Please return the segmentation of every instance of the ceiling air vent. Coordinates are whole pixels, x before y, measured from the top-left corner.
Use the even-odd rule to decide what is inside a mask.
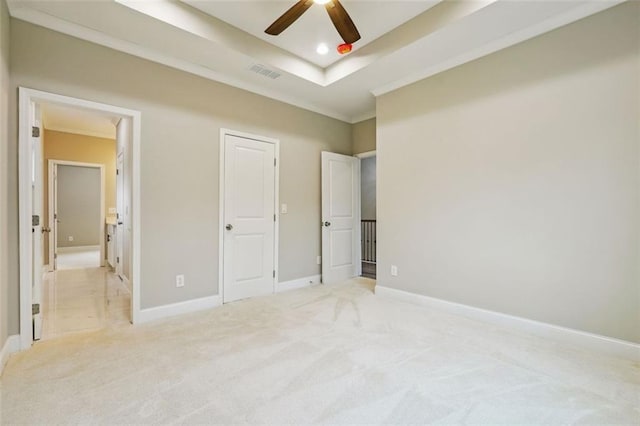
[[[253,64],[249,69],[249,70],[258,74],[275,80],[281,76],[281,74],[277,72],[267,68],[263,65],[259,64]]]

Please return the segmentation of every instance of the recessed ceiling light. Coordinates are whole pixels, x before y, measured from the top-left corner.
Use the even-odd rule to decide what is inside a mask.
[[[332,0],[314,0],[315,3],[323,5],[327,3]]]
[[[323,55],[327,54],[329,50],[328,46],[324,43],[320,43],[317,47],[316,51],[317,51],[318,54]]]

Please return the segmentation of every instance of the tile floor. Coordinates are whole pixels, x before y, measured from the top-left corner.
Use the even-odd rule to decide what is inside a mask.
[[[63,269],[46,274],[43,284],[43,301],[42,305],[43,319],[43,331],[42,340],[50,339],[71,333],[94,330],[121,324],[128,324],[130,317],[130,294],[128,290],[118,277],[105,267],[93,267],[95,268]]]
[[[374,295],[372,280],[359,279],[336,285],[320,285],[284,293],[231,303],[214,309],[138,326],[121,326],[67,336],[38,343],[31,350],[11,356],[0,382],[0,424],[402,424],[500,424],[505,425],[640,424],[640,365],[636,362],[610,357],[503,328]]]

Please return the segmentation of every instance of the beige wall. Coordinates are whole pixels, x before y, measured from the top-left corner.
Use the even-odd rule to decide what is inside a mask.
[[[352,125],[352,132],[353,154],[357,154],[376,150],[376,117],[368,120],[362,121]]]
[[[10,87],[9,82],[9,26],[10,20],[5,0],[0,0],[0,349],[4,346],[9,333],[9,320],[14,318],[9,318],[8,306],[7,302],[9,298],[9,276],[8,272],[9,266],[15,267],[15,263],[8,264],[8,225],[7,218],[10,205],[16,206],[8,202],[8,190],[10,185],[16,182],[17,176],[13,176],[9,173],[8,162],[9,131],[8,108],[8,103]],[[16,332],[12,328],[11,332]]]
[[[142,249],[141,254],[141,300],[144,308],[218,294],[218,176],[219,130],[223,127],[279,138],[281,142],[280,201],[288,204],[289,213],[282,216],[280,226],[280,279],[284,281],[321,273],[315,259],[320,251],[320,152],[324,150],[351,154],[351,125],[224,85],[213,82],[19,21],[12,20],[12,70],[10,174],[17,177],[16,88],[22,86],[93,100],[142,111],[141,180]],[[17,331],[18,301],[16,291],[11,302],[13,327]],[[186,286],[175,288],[175,274],[185,274]],[[14,186],[10,194],[10,202],[16,206],[17,190]],[[17,231],[10,235],[13,250],[17,247]],[[15,258],[10,273],[16,278],[18,262]],[[17,218],[14,214],[9,227],[17,229]]]
[[[105,168],[105,217],[109,216],[109,207],[116,207],[116,190],[115,186],[116,176],[116,140],[49,130],[45,130],[43,139],[44,159],[44,188],[48,189],[48,160],[52,159],[99,164],[103,164]],[[48,219],[48,196],[45,190],[44,205],[44,217]],[[45,234],[45,264],[48,264],[48,234]]]
[[[378,281],[380,285],[640,343],[640,2],[629,2],[532,40],[380,97],[377,104],[378,136],[378,215],[380,219],[378,239]],[[399,267],[399,276],[391,277],[389,271],[393,263]]]

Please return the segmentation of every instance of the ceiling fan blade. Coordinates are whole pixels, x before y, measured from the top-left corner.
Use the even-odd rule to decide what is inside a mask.
[[[293,23],[309,8],[313,5],[313,0],[300,0],[289,9],[268,27],[264,32],[271,35],[277,35],[281,33]]]
[[[336,29],[345,42],[350,44],[358,41],[361,37],[354,23],[345,9],[338,0],[331,0],[324,5]]]

